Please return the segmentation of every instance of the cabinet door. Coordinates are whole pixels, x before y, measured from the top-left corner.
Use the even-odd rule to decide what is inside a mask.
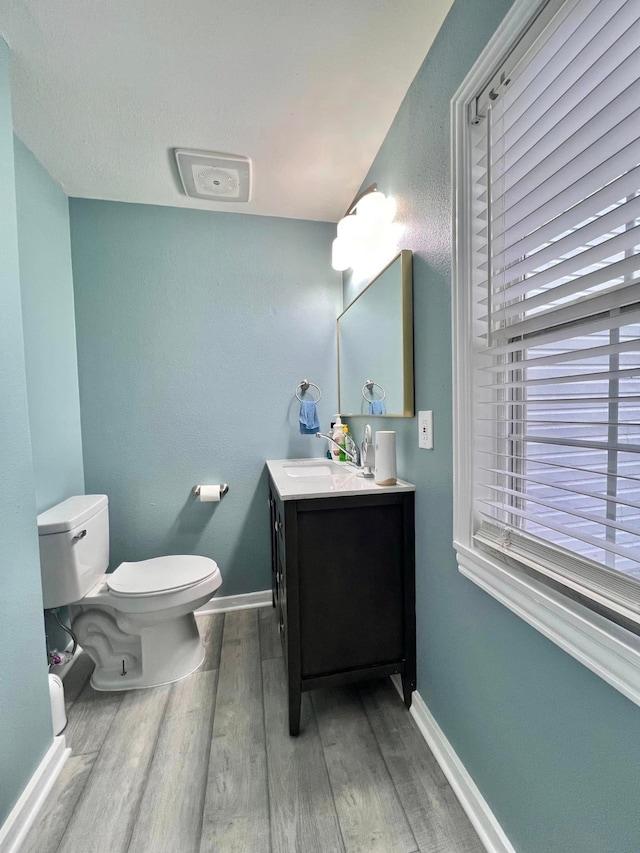
[[[274,592],[278,630],[280,634],[286,661],[287,661],[286,624],[287,599],[286,588],[286,576],[285,572],[286,560],[285,532],[284,521],[284,506],[281,500],[274,498],[273,512],[272,539],[274,582]]]
[[[311,511],[311,502],[300,502],[297,523],[302,677],[308,677],[400,661],[404,658],[404,592],[405,564],[404,509],[402,501],[340,507],[335,500]]]
[[[271,555],[272,591],[272,604],[276,608],[278,595],[277,586],[277,563],[278,559],[277,546],[276,509],[275,511],[276,502],[273,494],[270,490],[269,502],[270,514]]]

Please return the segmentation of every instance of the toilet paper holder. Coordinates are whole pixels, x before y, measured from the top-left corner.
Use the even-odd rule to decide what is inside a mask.
[[[220,483],[220,498],[224,497],[228,493],[229,489],[229,485],[225,483]],[[199,497],[201,488],[200,484],[193,486],[192,490],[192,494],[197,497]]]

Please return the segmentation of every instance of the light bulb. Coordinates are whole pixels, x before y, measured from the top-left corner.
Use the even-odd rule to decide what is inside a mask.
[[[351,266],[351,259],[350,244],[338,237],[332,242],[332,267],[338,271],[343,271],[347,269]]]
[[[342,218],[337,225],[337,235],[341,240],[350,241],[359,240],[362,233],[363,220],[358,220],[358,216],[351,214]]]
[[[380,192],[374,191],[364,196],[358,203],[356,207],[358,218],[363,219],[368,223],[379,219],[385,217],[386,209],[386,198],[384,194]]]

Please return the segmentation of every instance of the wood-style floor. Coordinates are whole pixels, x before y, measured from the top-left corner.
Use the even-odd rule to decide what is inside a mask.
[[[483,847],[397,693],[388,680],[303,694],[302,731],[297,739],[288,736],[285,672],[272,609],[268,608],[197,617],[207,652],[201,671],[168,687],[120,693],[96,693],[88,684],[92,663],[82,655],[65,680],[69,722],[65,735],[73,752],[22,848],[22,853],[187,853],[397,853],[481,853]]]

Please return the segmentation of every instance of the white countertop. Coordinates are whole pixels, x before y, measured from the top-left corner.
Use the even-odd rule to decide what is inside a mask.
[[[394,486],[378,486],[372,478],[365,478],[352,466],[347,463],[333,461],[323,457],[302,459],[268,460],[266,463],[273,483],[281,499],[286,500],[370,494],[379,494],[415,491],[415,485],[399,479]]]

